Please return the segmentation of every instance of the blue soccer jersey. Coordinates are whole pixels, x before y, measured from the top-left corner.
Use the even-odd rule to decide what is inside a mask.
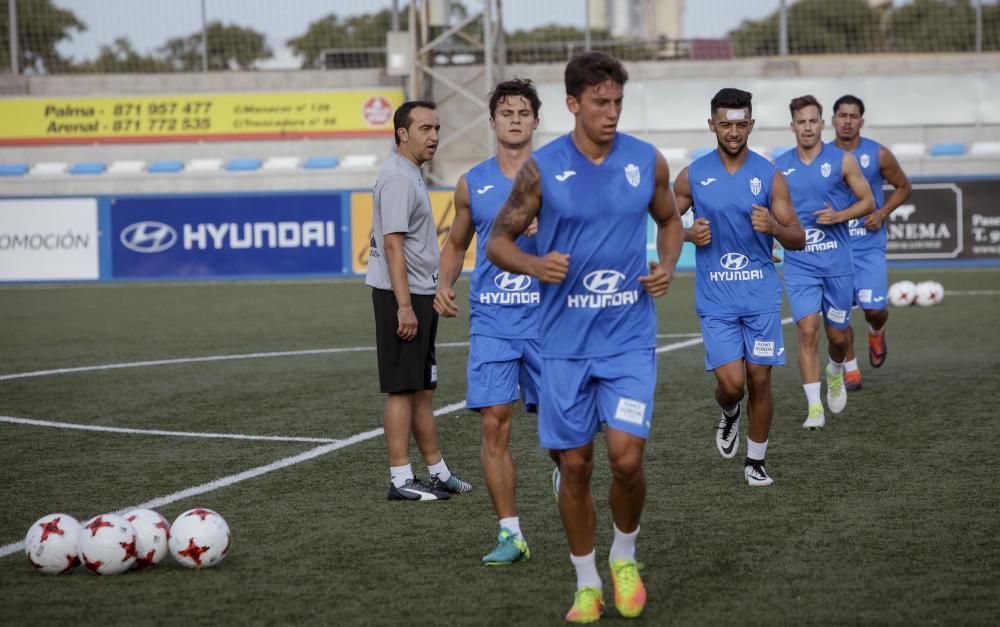
[[[698,316],[740,316],[781,311],[781,286],[772,258],[773,237],[754,230],[751,221],[754,204],[770,208],[772,183],[777,169],[766,159],[751,150],[746,161],[736,173],[729,174],[716,150],[693,162],[687,169],[695,218],[707,218],[712,237],[709,245],[696,247],[695,304]]]
[[[577,149],[570,135],[557,138],[535,153],[541,183],[542,203],[538,218],[537,243],[539,254],[557,250],[570,256],[567,276],[560,284],[542,284],[542,323],[541,348],[543,357],[571,359],[610,356],[634,350],[656,347],[656,319],[654,301],[638,280],[647,273],[646,240],[647,217],[655,186],[656,150],[652,145],[626,134],[617,133],[610,152],[601,164],[594,164]]]
[[[465,176],[468,189],[470,211],[477,235],[477,256],[470,287],[470,334],[510,339],[535,339],[539,338],[540,298],[539,282],[530,276],[514,274],[500,269],[487,258],[486,246],[496,215],[507,198],[512,187],[512,180],[505,177],[495,157],[474,166]],[[530,254],[535,252],[534,237],[521,236],[517,241],[518,246]]]
[[[842,166],[844,151],[827,143],[814,160],[808,165],[801,161],[796,150],[791,150],[776,158],[774,164],[782,173],[788,185],[792,201],[800,222],[806,233],[806,245],[802,251],[786,250],[784,260],[786,276],[797,275],[806,275],[818,277],[839,276],[854,274],[849,231],[847,222],[823,225],[817,223],[814,213],[827,205],[839,212],[853,204],[853,194],[843,179]]]
[[[862,137],[859,146],[851,152],[857,159],[862,173],[868,182],[874,195],[876,211],[884,205],[884,192],[883,187],[885,182],[880,170],[879,156],[881,145],[873,140]],[[886,227],[884,223],[878,231],[869,231],[865,226],[865,217],[853,219],[848,222],[853,252],[862,252],[870,250],[884,251],[886,247]],[[852,204],[858,200],[852,193],[851,198]]]

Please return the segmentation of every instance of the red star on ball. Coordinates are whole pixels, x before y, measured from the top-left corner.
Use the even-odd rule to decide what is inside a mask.
[[[154,526],[163,530],[165,534],[167,540],[169,541],[170,535],[169,528],[166,522],[160,519]]]
[[[92,537],[96,536],[96,535],[100,528],[107,527],[113,527],[112,523],[103,520],[103,516],[98,516],[85,526],[85,528],[91,530]]]
[[[53,520],[48,522],[44,522],[39,525],[42,529],[42,533],[41,542],[45,542],[50,534],[64,535],[64,530],[59,527],[60,518],[56,518]]]
[[[130,558],[137,558],[136,539],[135,535],[133,535],[130,542],[119,542],[120,546],[125,550],[125,554],[122,561],[126,561]]]
[[[203,522],[206,518],[206,517],[215,514],[210,510],[203,509],[199,508],[188,513],[187,516],[191,516],[198,515]]]
[[[80,558],[76,555],[68,555],[66,556],[68,564],[66,568],[60,572],[64,573],[71,572],[81,564]]]
[[[195,543],[193,538],[191,538],[186,549],[179,551],[178,554],[189,558],[197,565],[201,565],[201,555],[208,551],[210,547],[206,546],[202,548]]]
[[[138,570],[143,569],[152,565],[155,554],[155,549],[148,552],[144,557],[137,557],[134,568]]]
[[[83,564],[85,568],[96,574],[100,574],[99,569],[103,563],[99,560],[91,562],[85,555],[83,558]]]

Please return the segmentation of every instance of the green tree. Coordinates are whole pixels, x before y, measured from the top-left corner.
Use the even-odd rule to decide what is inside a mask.
[[[18,51],[18,67],[22,73],[56,73],[68,70],[72,64],[71,60],[59,54],[57,46],[62,40],[71,39],[73,35],[86,30],[87,26],[77,18],[73,12],[54,5],[52,0],[16,0]],[[7,2],[3,2],[0,8],[0,66],[5,70],[10,67],[9,12]]]
[[[167,61],[151,55],[147,56],[141,54],[135,50],[130,40],[124,37],[115,39],[112,45],[102,45],[96,58],[92,61],[87,61],[76,65],[73,70],[81,72],[101,72],[105,73],[128,72],[148,73],[169,71],[171,67]]]
[[[391,10],[386,9],[376,13],[352,16],[344,19],[332,14],[311,23],[303,35],[287,40],[286,44],[302,59],[302,68],[319,67],[322,63],[321,54],[324,49],[340,49],[377,48],[382,49],[383,59],[386,33],[391,29]],[[405,31],[408,27],[408,12],[400,11],[400,28]]]
[[[801,0],[788,7],[788,44],[790,54],[816,54],[873,52],[883,50],[883,40],[880,27],[883,19],[882,10],[871,7],[866,0]],[[752,56],[775,55],[779,53],[779,11],[763,19],[744,21],[739,28],[729,33],[736,56]]]
[[[208,70],[244,70],[253,69],[257,61],[271,58],[274,54],[268,46],[264,35],[252,29],[233,25],[224,25],[218,21],[209,23],[206,27],[208,42]],[[170,39],[157,51],[174,71],[202,71],[202,33],[198,32],[187,37]]]
[[[971,51],[975,50],[975,10],[970,0],[915,0],[911,3],[893,10],[887,24],[887,38],[893,51],[902,52],[940,52]],[[984,23],[984,49],[988,37],[996,40],[996,21],[991,32]],[[984,21],[988,14],[997,14],[997,6],[983,6]]]

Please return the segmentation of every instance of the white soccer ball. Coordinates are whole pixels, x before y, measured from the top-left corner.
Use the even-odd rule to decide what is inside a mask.
[[[891,285],[889,289],[888,296],[890,303],[895,306],[908,306],[912,304],[916,296],[916,285],[911,281],[901,281]]]
[[[924,306],[929,306],[939,304],[943,298],[944,292],[943,286],[939,283],[934,281],[924,281],[916,285],[915,294],[915,301],[917,305]]]
[[[110,575],[119,574],[132,568],[137,558],[137,541],[135,529],[125,517],[114,514],[104,514],[95,517],[83,524],[78,545],[84,567],[93,573],[101,575]]]
[[[137,557],[133,568],[140,569],[160,563],[165,557],[169,551],[168,545],[170,525],[166,518],[157,512],[149,509],[136,509],[126,513],[125,518],[132,523],[136,533],[136,545]]]
[[[61,513],[53,513],[41,518],[30,527],[25,538],[25,553],[28,560],[36,571],[47,574],[69,573],[81,564],[77,547],[81,529],[80,523],[74,517]]]
[[[205,568],[217,565],[224,559],[230,547],[231,535],[227,522],[215,511],[204,508],[195,508],[178,515],[170,529],[169,545],[171,554],[181,565],[191,568]]]

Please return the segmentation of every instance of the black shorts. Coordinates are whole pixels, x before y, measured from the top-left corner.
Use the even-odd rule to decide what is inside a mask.
[[[398,305],[393,291],[373,288],[372,293],[375,321],[378,368],[381,393],[437,389],[437,368],[435,352],[435,342],[438,320],[438,315],[433,306],[434,295],[411,294],[411,303],[418,322],[417,336],[411,341],[404,341],[398,337]]]

